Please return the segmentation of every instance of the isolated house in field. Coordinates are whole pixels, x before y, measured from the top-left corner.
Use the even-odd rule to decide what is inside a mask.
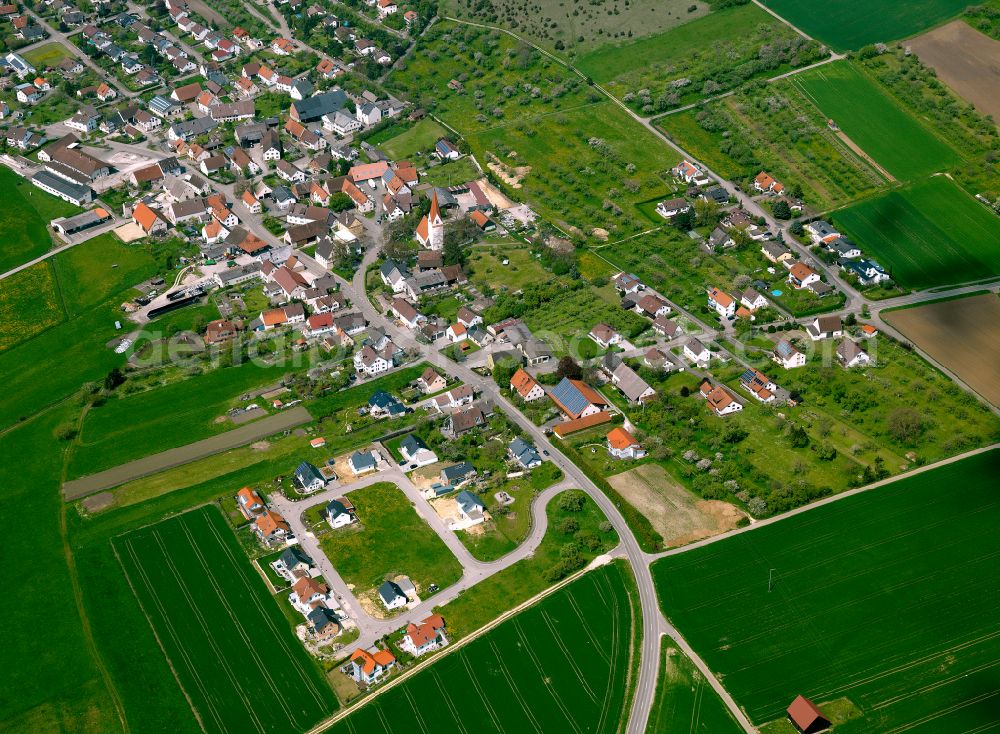
[[[870,357],[857,343],[848,338],[843,340],[837,347],[836,354],[839,361],[845,368],[851,368],[861,366],[867,366],[870,362]]]
[[[815,704],[800,694],[787,709],[788,718],[792,725],[802,734],[814,734],[830,727],[830,722]]]
[[[378,589],[378,594],[384,606],[389,610],[401,608],[407,604],[408,600],[399,585],[391,581],[385,581]]]
[[[326,485],[326,481],[319,469],[309,462],[302,461],[295,471],[295,478],[305,492],[314,492],[320,490]]]

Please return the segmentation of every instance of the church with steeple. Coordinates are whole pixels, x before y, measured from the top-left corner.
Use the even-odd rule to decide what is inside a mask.
[[[431,250],[442,250],[444,245],[444,225],[439,206],[436,191],[432,194],[430,212],[422,218],[416,229],[416,237],[419,243],[424,247]]]

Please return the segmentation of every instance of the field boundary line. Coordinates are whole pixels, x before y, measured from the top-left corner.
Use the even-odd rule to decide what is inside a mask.
[[[790,28],[801,36],[808,40],[816,40],[796,26],[772,9],[763,4],[760,0],[752,0],[753,3],[765,12]],[[829,45],[824,43],[823,46],[831,47]]]
[[[974,456],[1000,449],[1000,442],[988,445],[946,458],[861,487],[854,488],[813,502],[780,515],[754,522],[746,527],[734,529],[722,534],[708,538],[677,548],[655,554],[646,554],[650,562],[663,558],[677,555],[761,528],[826,505],[898,482],[931,470],[943,467]]]
[[[113,538],[110,543],[112,551],[123,573],[132,593],[138,604],[143,615],[146,619],[151,631],[178,686],[188,703],[192,713],[202,732],[207,732],[203,721],[193,701],[182,682],[174,665],[156,629],[152,619],[147,612],[129,573],[118,551],[116,544]],[[131,544],[123,538],[121,542],[128,545],[137,569],[139,569],[138,559],[134,557],[134,552],[131,548]],[[217,719],[218,715],[209,704],[210,713]],[[195,675],[196,685],[198,682]]]
[[[584,568],[502,614],[495,619],[461,639],[448,645],[439,653],[424,661],[419,663],[392,680],[381,686],[375,691],[352,706],[346,707],[333,716],[309,729],[303,734],[319,734],[327,730],[347,716],[408,679],[423,669],[451,653],[464,647],[484,635],[512,617],[533,606],[545,598],[606,563],[598,563],[596,559]]]

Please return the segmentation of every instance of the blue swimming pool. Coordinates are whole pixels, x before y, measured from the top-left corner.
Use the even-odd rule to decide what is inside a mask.
[[[782,295],[782,291],[780,290],[775,289],[771,291],[771,295],[776,297],[780,297]]]

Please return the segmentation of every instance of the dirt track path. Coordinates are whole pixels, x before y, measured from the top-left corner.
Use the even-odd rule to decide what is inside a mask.
[[[206,439],[138,459],[101,472],[63,483],[63,493],[65,501],[71,501],[147,476],[225,451],[238,447],[311,421],[312,417],[304,407],[299,406]]]
[[[881,175],[886,178],[888,182],[892,183],[897,182],[893,175],[881,166],[848,136],[842,131],[837,131],[837,135],[840,140]]]

